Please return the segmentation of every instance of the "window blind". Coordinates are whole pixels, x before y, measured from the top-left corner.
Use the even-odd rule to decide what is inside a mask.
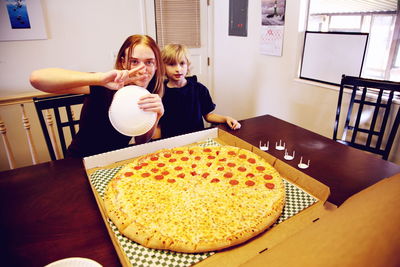
[[[157,42],[160,48],[169,43],[176,43],[183,44],[190,48],[197,48],[201,46],[200,31],[200,0],[155,0],[155,8],[156,26]]]

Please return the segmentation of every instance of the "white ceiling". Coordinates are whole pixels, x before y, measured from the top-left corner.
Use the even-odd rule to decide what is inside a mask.
[[[398,0],[310,0],[310,14],[327,13],[341,13],[364,12],[380,12],[395,11],[397,10]]]

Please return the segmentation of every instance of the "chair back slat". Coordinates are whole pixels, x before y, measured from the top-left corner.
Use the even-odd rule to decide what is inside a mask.
[[[64,157],[65,157],[67,149],[66,137],[64,133],[64,128],[68,127],[72,138],[76,135],[75,125],[79,124],[79,120],[73,118],[72,113],[72,106],[76,105],[83,104],[86,95],[80,95],[69,94],[65,95],[59,95],[47,97],[38,98],[38,97],[33,98],[33,100],[44,136],[51,160],[56,160],[57,158],[52,144],[47,125],[44,118],[43,113],[44,110],[53,110],[55,118],[57,130],[58,137],[62,151]],[[62,108],[65,108],[66,117],[66,121],[62,120],[61,112],[63,112]]]
[[[381,124],[380,133],[377,142],[376,149],[378,149],[380,148],[383,141],[385,131],[389,117],[391,109],[393,96],[394,96],[394,91],[391,91],[388,98],[386,105],[383,107],[385,107],[384,111],[385,110],[382,121],[382,126]]]
[[[378,97],[377,98],[377,102],[375,103],[369,101],[365,101],[366,104],[374,107],[374,110],[372,119],[369,131],[374,134],[369,134],[367,137],[366,145],[367,147],[371,147],[371,143],[373,135],[374,135],[375,131],[376,122],[378,117],[380,106],[381,106],[382,98],[383,91],[379,91]],[[381,127],[381,130],[378,135],[383,137],[383,131]],[[379,148],[381,146],[377,144],[375,148]]]
[[[359,129],[363,129],[361,128],[360,127],[360,122],[364,105],[365,100],[366,96],[366,90],[365,86],[362,90],[362,94],[360,100],[358,104],[358,108],[355,122],[353,128],[353,135],[352,133],[351,143],[355,143],[355,142]],[[357,85],[356,88],[354,91],[356,94],[357,89]],[[350,115],[351,117],[351,114]]]
[[[398,82],[375,80],[343,75],[340,87],[335,119],[333,139],[344,144],[380,155],[386,160],[388,159],[392,145],[397,134],[400,122],[400,107],[392,124],[390,119],[393,115],[393,101],[395,94],[400,92],[400,83]],[[340,123],[343,98],[345,92],[345,88],[351,90],[350,102],[349,102],[344,124]],[[343,125],[342,132],[342,138],[338,138],[340,125]],[[348,131],[351,131],[351,138],[348,138]]]

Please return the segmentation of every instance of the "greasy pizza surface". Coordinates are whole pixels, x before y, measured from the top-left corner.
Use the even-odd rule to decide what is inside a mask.
[[[262,232],[275,222],[282,212],[285,200],[284,185],[278,172],[262,158],[250,151],[231,146],[196,147],[183,147],[159,151],[136,159],[124,166],[108,184],[104,199],[105,207],[108,215],[122,234],[146,247],[184,252],[200,252],[218,250],[241,243]]]

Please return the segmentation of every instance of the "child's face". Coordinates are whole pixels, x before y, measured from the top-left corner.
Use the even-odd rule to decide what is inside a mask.
[[[166,74],[169,80],[177,82],[185,80],[185,76],[186,76],[188,69],[187,60],[188,59],[184,58],[177,62],[166,64]]]
[[[137,68],[143,65],[146,67],[137,74],[139,78],[135,83],[135,84],[144,88],[148,88],[147,87],[150,81],[153,77],[157,69],[156,65],[156,61],[154,53],[150,47],[140,44],[135,46],[130,57],[127,58],[125,62],[126,69],[130,69]],[[126,55],[130,49],[126,49],[125,53]]]

